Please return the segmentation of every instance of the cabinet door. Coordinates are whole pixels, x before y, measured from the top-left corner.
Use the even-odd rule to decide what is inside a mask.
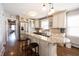
[[[49,43],[48,49],[49,47],[49,56],[57,56],[57,46],[58,45],[54,44]]]
[[[36,38],[32,36],[30,36],[31,42],[36,42]]]
[[[58,15],[57,14],[53,16],[53,28],[57,28],[58,26]]]
[[[64,12],[58,12],[60,13],[56,13],[53,17],[53,28],[62,28],[66,27],[66,13]]]
[[[65,19],[66,21],[65,17],[66,19],[65,14],[66,16],[65,12],[62,12],[58,14],[58,27],[60,28],[64,28],[65,26]]]
[[[40,44],[39,49],[39,54],[42,56],[48,56],[49,52],[48,51],[48,42],[46,42],[42,40],[40,40],[40,42],[39,46]]]
[[[39,41],[41,41],[37,38],[35,39],[38,44],[39,44]]]

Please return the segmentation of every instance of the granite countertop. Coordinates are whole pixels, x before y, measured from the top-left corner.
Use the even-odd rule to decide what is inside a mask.
[[[55,37],[51,38],[53,37],[48,37],[44,36],[31,33],[28,33],[26,34],[36,38],[40,39],[44,41],[47,41],[49,43],[54,43],[52,44],[57,43],[64,43],[64,40],[63,40],[56,39],[60,37],[53,38]],[[64,38],[59,38],[62,39]]]

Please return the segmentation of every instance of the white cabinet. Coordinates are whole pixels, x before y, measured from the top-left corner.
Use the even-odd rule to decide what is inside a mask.
[[[53,17],[53,28],[57,28],[58,26],[58,15],[56,13]]]
[[[57,27],[61,28],[65,28],[66,26],[65,27],[66,23],[66,12],[61,12],[60,14],[59,12],[58,19],[58,24],[59,26]]]
[[[66,12],[59,12],[53,15],[53,28],[65,28],[66,26]]]
[[[48,48],[49,52],[49,56],[57,56],[57,44],[52,44],[50,43],[48,47],[49,49]]]
[[[41,40],[40,41],[39,48],[40,48],[39,50],[39,54],[42,56],[48,56],[49,52],[48,47],[48,42]]]

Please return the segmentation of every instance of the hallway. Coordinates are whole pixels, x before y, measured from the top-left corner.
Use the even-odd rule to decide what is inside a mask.
[[[24,53],[28,51],[22,50],[22,41],[18,41],[16,38],[15,32],[14,32],[10,34],[9,37],[7,44],[5,48],[5,51],[4,56],[25,56],[27,55]],[[30,56],[31,56],[31,55],[30,54]]]
[[[3,55],[8,56],[15,56],[13,55],[17,56],[19,54],[19,50],[17,49],[19,49],[18,45],[19,47],[18,42],[16,38],[15,33],[14,31],[13,33],[9,34],[9,38],[5,49],[5,54]]]

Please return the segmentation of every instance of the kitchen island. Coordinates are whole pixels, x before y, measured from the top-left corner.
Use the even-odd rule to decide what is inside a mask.
[[[47,37],[40,35],[31,33],[27,33],[27,38],[28,36],[31,40],[31,42],[35,42],[39,44],[39,55],[42,56],[57,56],[57,43],[60,43],[58,41],[52,40],[51,41],[51,37]]]

